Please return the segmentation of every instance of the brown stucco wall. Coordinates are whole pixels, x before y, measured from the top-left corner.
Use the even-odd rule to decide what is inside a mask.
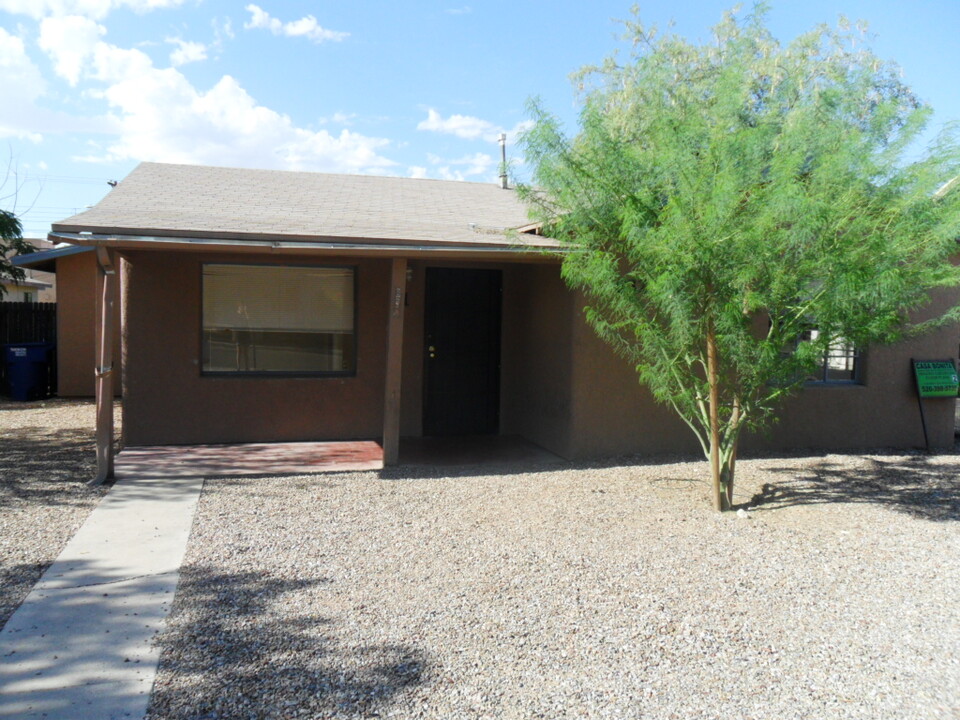
[[[87,252],[58,258],[56,262],[57,274],[57,331],[58,395],[62,397],[89,397],[95,394],[94,370],[96,363],[96,293],[97,269],[95,253]],[[114,348],[114,368],[120,368],[122,353],[120,337],[120,326],[121,311],[118,287],[118,298],[114,304],[115,341]],[[118,381],[115,386],[116,394],[120,395],[121,387]]]
[[[809,385],[798,395],[787,400],[783,406],[782,421],[763,434],[745,439],[745,449],[806,448],[836,449],[864,447],[890,447],[899,448],[922,447],[924,442],[911,359],[957,359],[960,326],[950,325],[900,344],[868,348],[864,356],[863,385]],[[931,448],[942,449],[954,447],[955,398],[929,398],[924,403]],[[960,300],[960,295],[955,291],[937,292],[929,306],[915,315],[918,322],[939,315]]]
[[[389,259],[291,257],[283,261],[310,265],[349,264],[358,267],[357,376],[340,378],[203,377],[200,373],[200,275],[203,262],[267,262],[251,255],[180,254],[140,251],[127,253],[124,265],[125,361],[125,441],[128,445],[373,438],[382,434]],[[440,263],[411,259],[405,309],[401,405],[401,436],[419,436],[422,431],[422,387],[424,280],[427,266],[494,267],[503,270],[503,307],[500,433],[520,435],[564,457],[577,458],[625,453],[697,452],[699,447],[689,429],[670,410],[658,405],[638,382],[633,368],[596,337],[582,317],[583,297],[566,289],[555,264]],[[744,451],[795,448],[915,447],[923,442],[908,359],[957,357],[958,328],[950,327],[906,345],[867,350],[863,386],[808,387],[784,406],[781,422],[764,436],[744,438]],[[934,447],[946,447],[953,442],[953,402],[929,401],[928,416]],[[955,296],[940,296],[935,309],[945,308]],[[92,327],[92,280],[86,310]]]
[[[504,274],[504,324],[501,391],[501,433],[520,435],[561,456],[569,456],[571,447],[575,442],[574,431],[572,362],[574,355],[573,322],[574,314],[573,295],[565,289],[556,265],[515,266]]]
[[[357,267],[357,371],[354,377],[309,377],[303,378],[202,376],[200,372],[201,309],[201,263],[206,262],[267,262],[250,256],[179,254],[143,251],[127,253],[124,285],[126,365],[124,376],[124,443],[130,445],[372,438],[382,434],[387,295],[390,270],[390,261],[337,258],[335,262],[316,258],[285,257],[284,261],[309,265],[348,264]]]
[[[910,359],[957,359],[960,328],[953,325],[897,345],[868,348],[864,356],[863,385],[809,385],[783,403],[778,414],[780,420],[764,433],[744,436],[741,447],[744,452],[795,449],[914,448],[924,445]],[[578,458],[623,453],[643,453],[700,452],[700,447],[691,431],[671,411],[655,402],[647,390],[639,386],[634,369],[597,338],[585,321],[580,310],[583,304],[578,296],[573,335],[573,431],[568,457]],[[925,406],[932,447],[942,449],[954,446],[954,399],[928,399]],[[957,292],[940,292],[918,320],[942,312],[958,300]]]
[[[654,401],[651,395],[639,382],[635,369],[601,340],[587,324],[583,314],[586,299],[576,293],[573,329],[573,437],[569,457],[578,458],[626,453],[646,453],[695,452],[699,447],[692,433],[674,413]]]

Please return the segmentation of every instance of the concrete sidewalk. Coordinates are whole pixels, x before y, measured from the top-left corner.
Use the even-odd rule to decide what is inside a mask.
[[[159,649],[152,643],[171,607],[202,483],[203,477],[150,477],[143,473],[125,473],[118,464],[119,479],[0,632],[0,718],[85,719],[142,718],[147,708],[159,658]]]

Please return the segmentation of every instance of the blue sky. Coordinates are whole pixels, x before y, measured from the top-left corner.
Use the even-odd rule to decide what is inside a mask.
[[[497,136],[503,130],[512,139],[528,119],[524,103],[535,94],[574,130],[577,110],[568,75],[585,64],[598,63],[620,45],[617,18],[629,17],[631,3],[602,0],[461,0],[245,1],[209,0],[0,0],[0,151],[9,158],[10,174],[0,193],[0,206],[21,213],[27,237],[45,236],[50,224],[96,202],[141,160],[269,168],[495,181],[499,156]],[[775,0],[768,19],[774,34],[783,41],[842,14],[869,22],[874,51],[901,64],[907,82],[935,108],[934,126],[959,118],[960,0]],[[708,39],[709,29],[733,3],[728,0],[640,2],[640,19],[662,27],[674,20],[674,30],[692,39]]]

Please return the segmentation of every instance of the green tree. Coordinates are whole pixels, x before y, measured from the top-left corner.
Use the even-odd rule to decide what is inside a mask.
[[[530,103],[535,124],[521,140],[532,171],[530,184],[520,188],[547,235],[566,241],[562,270],[566,282],[587,295],[586,319],[599,334],[634,364],[656,399],[672,407],[695,433],[710,465],[715,508],[732,507],[738,437],[745,428],[757,430],[773,420],[777,401],[799,387],[831,345],[841,339],[864,348],[928,329],[933,322],[911,323],[912,314],[928,302],[931,289],[960,285],[957,267],[950,263],[960,231],[960,192],[947,192],[944,185],[960,172],[957,132],[944,131],[920,158],[912,155],[931,113],[902,82],[897,66],[879,60],[863,43],[864,28],[821,26],[783,46],[766,30],[764,5],[742,19],[729,12],[713,30],[713,41],[700,45],[646,28],[636,19],[624,23],[633,48],[626,64],[613,57],[574,76],[583,100],[579,131],[571,139],[537,100]],[[935,323],[957,319],[957,307]]]
[[[11,259],[15,255],[35,252],[35,248],[22,237],[22,226],[20,221],[14,213],[0,209],[0,279],[11,279],[15,281],[23,280],[25,276],[24,270],[12,264]],[[0,284],[0,299],[7,290]]]

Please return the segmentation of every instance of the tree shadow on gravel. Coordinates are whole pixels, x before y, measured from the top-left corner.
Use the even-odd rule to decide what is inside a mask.
[[[0,563],[0,631],[49,565],[48,563],[28,563],[8,564]]]
[[[83,518],[75,513],[84,507],[92,509],[95,501],[108,491],[106,487],[91,487],[87,483],[95,474],[95,444],[92,430],[69,427],[49,427],[38,424],[35,416],[29,425],[17,426],[6,417],[0,436],[0,544],[7,552],[0,552],[0,628],[4,625],[48,565],[57,555],[68,537],[45,532],[31,524],[48,522],[56,529],[60,518]],[[30,408],[11,407],[0,402],[0,413],[9,413],[22,421],[30,416]],[[37,536],[60,538],[46,545],[38,545]],[[37,563],[13,564],[16,558],[36,559]]]
[[[331,619],[316,616],[289,618],[272,606],[286,595],[333,582],[324,578],[294,580],[275,578],[259,573],[226,573],[206,567],[184,567],[174,607],[165,632],[157,639],[162,651],[159,671],[147,716],[148,720],[208,720],[214,718],[271,718],[304,717],[375,717],[389,710],[391,701],[402,689],[424,682],[428,665],[423,651],[407,645],[381,644],[357,646],[349,643]],[[286,598],[288,608],[297,608],[295,598]]]
[[[766,466],[764,471],[782,474],[783,480],[764,484],[760,493],[755,494],[747,505],[752,510],[767,510],[798,506],[834,503],[863,503],[881,505],[912,516],[934,521],[960,521],[960,457],[940,458],[938,463],[932,456],[861,457],[862,463],[855,467],[824,460],[806,468]]]
[[[60,429],[53,431],[48,428],[30,426],[6,430],[0,436],[0,505],[15,500],[51,504],[71,504],[76,500],[72,495],[63,495],[64,483],[74,485],[79,489],[87,488],[85,483],[95,476],[95,446],[92,432],[78,429]]]
[[[503,476],[554,472],[606,470],[617,468],[698,463],[706,465],[702,455],[670,453],[672,454],[619,455],[573,460],[559,458],[552,460],[524,459],[500,461],[496,459],[481,463],[402,464],[383,468],[377,472],[379,479],[393,481],[445,478],[467,478],[499,475]]]

